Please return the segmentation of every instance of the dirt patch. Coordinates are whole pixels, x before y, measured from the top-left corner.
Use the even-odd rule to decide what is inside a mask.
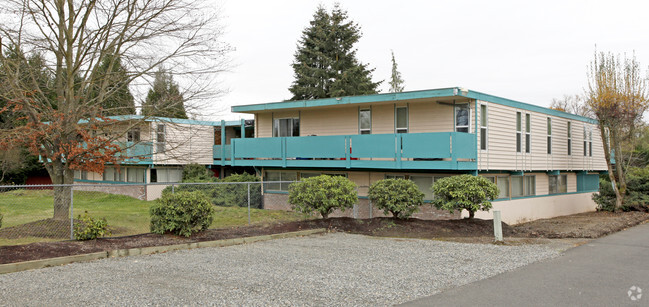
[[[337,231],[374,236],[391,237],[436,239],[472,243],[493,243],[493,220],[468,219],[454,220],[421,220],[417,219],[399,220],[388,218],[361,219],[343,218],[332,218],[276,223],[272,224],[213,229],[208,230],[188,238],[171,235],[144,234],[132,236],[105,238],[81,242],[77,241],[67,241],[8,246],[0,246],[0,264],[113,250],[131,248],[169,245],[245,237],[288,232],[319,228],[325,228],[331,231]],[[503,224],[503,233],[508,244],[547,244],[547,238],[595,238],[639,224],[649,219],[649,213],[637,212],[612,213],[604,212],[592,212],[548,219],[544,219],[513,226]]]
[[[639,224],[649,220],[649,213],[636,211],[634,212],[621,212],[617,213],[605,212],[590,212],[547,219],[543,219],[516,225],[512,227],[514,231],[518,236],[522,236],[542,238],[598,238]]]

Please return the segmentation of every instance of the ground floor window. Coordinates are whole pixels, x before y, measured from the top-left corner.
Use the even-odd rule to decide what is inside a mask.
[[[280,181],[297,181],[297,171],[266,171],[264,178],[264,182],[269,182],[265,184],[265,190],[272,191],[288,191],[291,182],[277,182]]]
[[[88,172],[84,170],[74,170],[74,179],[85,180],[89,179],[88,178]]]
[[[151,182],[182,182],[182,168],[157,168],[151,170]]]
[[[485,176],[485,178],[496,184],[499,190],[499,192],[498,199],[507,198],[509,198],[510,193],[509,186],[509,176]]]
[[[535,176],[511,176],[511,196],[514,197],[532,196],[535,195]]]
[[[122,182],[139,183],[146,183],[146,168],[136,167],[122,167],[118,168],[114,167],[106,167],[103,174],[103,180],[106,181]]]
[[[554,194],[567,193],[567,175],[550,175],[548,176],[549,182],[549,194]]]

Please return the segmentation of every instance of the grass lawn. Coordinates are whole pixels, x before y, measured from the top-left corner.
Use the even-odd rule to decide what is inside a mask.
[[[105,217],[109,226],[113,228],[113,236],[120,236],[137,234],[149,232],[149,207],[154,201],[143,201],[131,197],[97,192],[75,191],[73,205],[75,218],[87,211],[90,216],[100,218]],[[9,245],[61,240],[36,236],[22,236],[16,238],[4,236],[2,231],[9,227],[51,218],[53,214],[53,192],[46,190],[14,190],[0,193],[0,211],[4,216],[0,233],[0,245]],[[235,207],[216,207],[215,219],[210,228],[216,228],[248,225],[248,213],[247,208]],[[251,209],[251,223],[269,223],[305,219],[304,215],[298,213],[274,210]]]

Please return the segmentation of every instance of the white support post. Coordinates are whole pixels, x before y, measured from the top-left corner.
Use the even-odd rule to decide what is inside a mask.
[[[248,223],[250,226],[251,222],[251,205],[250,188],[250,183],[247,184],[248,203]]]
[[[503,242],[502,223],[501,216],[501,212],[498,210],[494,210],[493,213],[494,233],[495,237],[495,241],[496,243]]]

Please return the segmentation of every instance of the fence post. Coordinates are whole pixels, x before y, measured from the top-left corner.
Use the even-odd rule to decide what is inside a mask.
[[[73,186],[70,186],[70,209],[70,239],[73,240],[74,240],[74,235],[73,228],[74,224],[73,220],[74,218],[73,199]]]
[[[248,225],[252,224],[251,223],[251,205],[250,188],[250,183],[248,183],[247,186],[248,204]]]
[[[373,217],[373,213],[372,202],[373,201],[369,200],[369,219],[372,219]]]
[[[497,210],[494,210],[493,215],[494,230],[495,242],[503,242],[502,226],[501,217],[501,211]]]
[[[175,185],[173,184],[171,185],[172,189],[172,194],[175,194]]]

